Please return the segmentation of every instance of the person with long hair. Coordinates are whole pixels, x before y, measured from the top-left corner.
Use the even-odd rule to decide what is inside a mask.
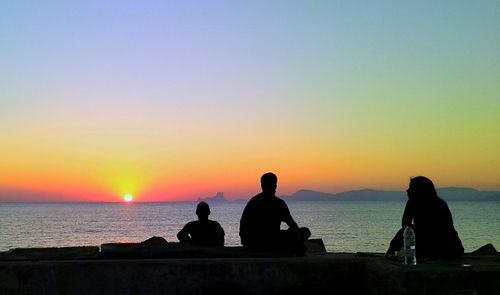
[[[438,197],[435,187],[431,180],[423,176],[419,176],[411,178],[407,192],[408,200],[405,207],[402,219],[402,226],[390,243],[386,256],[390,256],[403,247],[403,232],[406,227],[410,226],[414,228],[416,241],[416,252],[417,258],[432,259],[447,259],[460,257],[465,252],[457,232],[454,227],[451,213],[445,201]]]

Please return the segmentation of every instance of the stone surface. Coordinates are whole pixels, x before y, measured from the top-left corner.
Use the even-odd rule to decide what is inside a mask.
[[[497,294],[500,289],[500,256],[467,256],[459,260],[421,263],[415,266],[405,266],[400,263],[384,259],[383,254],[363,253],[356,254],[327,253],[326,255],[306,257],[230,258],[149,259],[102,259],[90,260],[0,261],[0,294],[118,294],[122,295],[135,294],[201,294],[244,294],[248,295],[261,294],[362,294],[473,294]]]
[[[192,246],[188,244],[178,243],[163,243],[161,240],[153,238],[141,243],[110,243],[101,245],[101,258],[112,258],[116,259],[121,258],[135,259],[156,258],[231,258],[254,257],[294,257],[296,253],[284,252],[250,252],[245,250],[241,247],[197,246]],[[326,250],[321,239],[310,239],[305,244],[308,250],[307,255],[311,256],[318,255],[322,255],[326,254]]]
[[[247,252],[241,247],[197,247],[176,243],[167,243],[161,238],[153,238],[141,243],[102,244],[100,253],[98,247],[79,247],[14,249],[0,254],[0,294],[180,294],[337,294],[497,294],[500,289],[500,255],[468,255],[456,260],[426,262],[413,266],[404,266],[401,262],[385,260],[382,253],[335,254],[326,252],[321,239],[307,241],[308,257],[293,257],[293,253],[265,253]]]
[[[459,294],[463,293],[468,294],[497,294],[500,289],[500,256],[475,256],[467,255],[460,259],[444,261],[433,261],[423,262],[413,266],[409,266],[405,265],[400,262],[389,261],[381,258],[366,258],[364,286],[379,286],[366,294],[448,294],[455,293]]]
[[[97,259],[99,256],[99,247],[95,246],[91,246],[87,247],[71,247],[49,248],[17,248],[4,252],[0,252],[0,261],[3,260],[58,260],[65,259],[72,260],[93,259]]]
[[[489,255],[496,254],[498,253],[494,246],[490,243],[483,246],[472,252],[472,254],[479,255]]]
[[[309,239],[303,244],[306,246],[307,250],[306,255],[310,255],[308,256],[315,255],[324,255],[327,253],[323,242],[322,239]]]

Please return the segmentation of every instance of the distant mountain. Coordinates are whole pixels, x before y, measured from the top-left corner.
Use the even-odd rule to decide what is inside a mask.
[[[465,188],[449,187],[447,188],[441,188],[437,189],[439,196],[445,200],[456,201],[500,201],[500,191],[479,191],[475,189],[469,188]]]
[[[391,200],[400,201],[406,201],[406,191],[388,191],[368,189],[363,189],[361,190],[350,191],[333,194],[309,190],[300,190],[290,196],[282,196],[289,201],[387,201]],[[437,188],[438,195],[446,201],[500,201],[500,192],[496,191],[480,191],[469,188],[459,188],[452,187],[448,188]]]
[[[286,200],[301,201],[327,201],[331,200],[335,198],[335,194],[324,193],[311,190],[300,190],[290,196],[283,196],[281,197],[288,199]]]
[[[405,194],[403,192],[393,191],[385,191],[369,189],[364,189],[362,190],[358,190],[339,193],[334,194],[321,192],[310,190],[300,190],[288,197],[287,196],[287,200],[294,201],[363,201],[386,200],[399,200],[404,198]]]
[[[204,198],[198,198],[198,200],[196,201],[200,202],[215,203],[228,202],[227,198],[226,200],[223,192],[217,192],[215,196]]]
[[[342,200],[357,201],[372,201],[385,200],[383,201],[392,200],[399,200],[403,199],[406,200],[406,192],[396,191],[388,191],[368,189],[361,189],[363,190],[358,190],[345,192],[336,194],[336,197]]]

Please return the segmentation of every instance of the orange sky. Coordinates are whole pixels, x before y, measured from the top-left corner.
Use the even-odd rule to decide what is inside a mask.
[[[2,63],[0,75],[0,201],[120,201],[126,193],[134,194],[136,201],[194,200],[223,191],[229,199],[246,198],[258,193],[260,174],[273,170],[279,177],[279,194],[291,194],[300,189],[334,192],[366,188],[404,191],[411,176],[424,175],[432,179],[438,187],[451,186],[471,187],[482,190],[500,190],[500,76],[498,4],[494,1],[468,2],[378,2],[372,5],[329,1],[324,3],[256,1],[226,5],[219,3],[146,3],[127,5],[119,1],[84,1],[66,5],[7,3],[0,4]]]

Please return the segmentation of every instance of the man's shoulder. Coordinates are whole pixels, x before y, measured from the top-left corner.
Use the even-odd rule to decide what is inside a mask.
[[[261,204],[263,203],[276,205],[277,204],[286,206],[286,202],[282,199],[274,195],[270,196],[263,193],[260,193],[250,199],[247,204],[253,205],[257,204]]]
[[[273,200],[274,198],[277,202],[281,203],[286,204],[286,203],[282,198],[275,196],[274,196]]]
[[[196,221],[191,221],[187,223],[186,223],[185,227],[189,228],[197,225],[199,222],[198,220],[194,220]]]
[[[214,220],[209,220],[210,223],[213,227],[218,229],[222,231],[223,233],[224,231],[222,227],[219,222],[218,222]]]
[[[263,200],[265,198],[265,194],[264,193],[260,193],[256,195],[251,198],[250,201],[256,201]]]
[[[186,231],[190,232],[191,231],[196,227],[196,222],[198,221],[191,221],[187,223],[186,223],[182,229],[182,231]]]
[[[208,223],[212,225],[215,225],[220,226],[220,223],[218,221],[212,220],[208,220]]]
[[[260,193],[250,198],[247,203],[247,206],[252,206],[254,205],[262,202],[265,201],[264,196],[262,193]]]
[[[285,201],[282,199],[276,196],[275,195],[272,199],[273,203],[278,206],[284,207],[288,207]]]

